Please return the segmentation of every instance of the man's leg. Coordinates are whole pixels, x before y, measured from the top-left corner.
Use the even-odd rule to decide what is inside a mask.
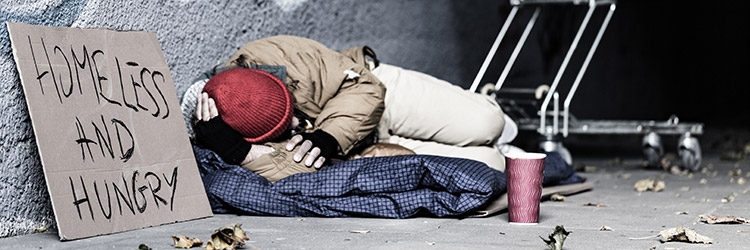
[[[463,147],[443,144],[432,141],[423,141],[410,139],[397,136],[391,136],[388,140],[389,143],[397,144],[403,146],[412,150],[418,154],[436,155],[449,157],[466,158],[482,162],[499,171],[504,171],[505,167],[505,158],[494,146],[465,146]]]
[[[381,63],[379,67],[371,71],[386,85],[385,110],[383,117],[379,126],[381,138],[387,138],[390,134],[423,141],[433,141],[448,145],[467,146],[490,145],[501,135],[505,122],[503,112],[495,100],[488,96],[470,92],[448,82],[423,73]]]

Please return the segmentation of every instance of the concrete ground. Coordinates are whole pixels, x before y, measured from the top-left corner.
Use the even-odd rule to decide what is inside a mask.
[[[743,153],[749,140],[747,131],[725,130],[708,131],[701,138],[704,172],[680,175],[659,170],[645,169],[638,154],[639,146],[590,149],[586,154],[580,153],[585,147],[571,148],[581,174],[596,183],[593,190],[567,196],[564,201],[545,200],[541,204],[540,223],[536,225],[511,225],[506,211],[484,218],[432,218],[422,217],[406,219],[343,218],[305,218],[216,215],[209,218],[71,241],[60,242],[55,231],[0,239],[0,249],[137,249],[141,243],[153,249],[173,249],[171,235],[182,235],[208,240],[212,231],[228,224],[241,223],[249,238],[244,249],[548,249],[541,237],[547,238],[559,224],[571,232],[564,242],[564,249],[744,249],[750,246],[750,224],[707,224],[701,220],[700,215],[735,216],[750,219],[750,185],[744,182],[750,179],[750,164]],[[657,237],[660,231],[676,227],[686,227],[713,240],[712,244],[663,241],[663,237]],[[633,186],[638,180],[649,179],[664,181],[665,186],[662,191],[636,192]],[[584,139],[588,141],[613,140],[619,144],[637,142],[637,138],[598,137]]]

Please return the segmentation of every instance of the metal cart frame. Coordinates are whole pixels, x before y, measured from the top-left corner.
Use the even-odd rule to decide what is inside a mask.
[[[479,85],[518,11],[525,6],[534,6],[535,9],[499,78],[495,84],[486,84],[483,89],[484,93],[490,87],[495,89],[490,94],[495,97],[506,112],[511,113],[517,111],[515,117],[509,114],[522,130],[536,130],[541,136],[540,149],[547,152],[555,151],[561,153],[568,163],[572,163],[572,157],[562,143],[562,139],[572,134],[644,134],[642,144],[645,156],[651,166],[657,167],[664,151],[659,134],[680,135],[677,150],[682,161],[682,165],[689,170],[696,171],[700,169],[701,155],[700,144],[695,136],[703,133],[703,123],[681,123],[675,115],[664,121],[622,121],[600,120],[578,120],[570,112],[570,105],[583,77],[616,8],[616,0],[510,0],[512,8],[476,77],[469,91],[476,92]],[[555,77],[550,86],[543,85],[546,89],[513,89],[507,88],[500,91],[511,69],[536,22],[542,8],[545,4],[561,4],[588,5],[588,9]],[[602,6],[608,7],[608,11],[592,43],[563,103],[563,112],[559,111],[559,99],[558,88],[563,75],[595,10]],[[541,99],[540,95],[544,95],[543,101],[534,114],[530,114],[518,106],[524,100],[505,100],[497,97],[498,93],[536,93],[536,100]],[[524,103],[538,104],[535,99]],[[562,130],[558,125],[562,119]],[[554,106],[549,110],[551,101]],[[551,119],[552,123],[547,122]]]

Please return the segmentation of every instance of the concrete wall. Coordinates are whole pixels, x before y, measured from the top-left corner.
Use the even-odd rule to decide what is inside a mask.
[[[319,41],[334,49],[343,49],[357,45],[370,45],[382,61],[422,71],[464,85],[472,80],[498,29],[498,1],[490,0],[457,1],[447,0],[414,1],[392,0],[256,0],[240,1],[218,0],[126,0],[122,1],[78,0],[3,0],[0,9],[0,21],[4,22],[0,30],[0,110],[4,110],[0,123],[0,238],[29,233],[39,227],[55,228],[55,221],[22,89],[15,66],[5,22],[22,22],[35,25],[104,28],[123,30],[143,30],[156,33],[164,52],[179,94],[184,93],[192,79],[200,72],[225,59],[246,41],[277,34],[287,34],[308,37]]]

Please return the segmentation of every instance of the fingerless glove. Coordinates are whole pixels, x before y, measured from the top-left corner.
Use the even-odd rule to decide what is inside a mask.
[[[200,121],[195,125],[194,130],[196,134],[196,141],[201,145],[217,153],[226,163],[238,165],[245,159],[251,148],[252,144],[244,140],[243,136],[232,128],[222,120],[220,116],[218,116],[207,121]]]
[[[300,133],[305,140],[311,140],[313,147],[318,147],[321,151],[320,155],[324,157],[328,160],[337,155],[339,146],[337,140],[333,136],[322,130],[317,130],[311,133]]]

